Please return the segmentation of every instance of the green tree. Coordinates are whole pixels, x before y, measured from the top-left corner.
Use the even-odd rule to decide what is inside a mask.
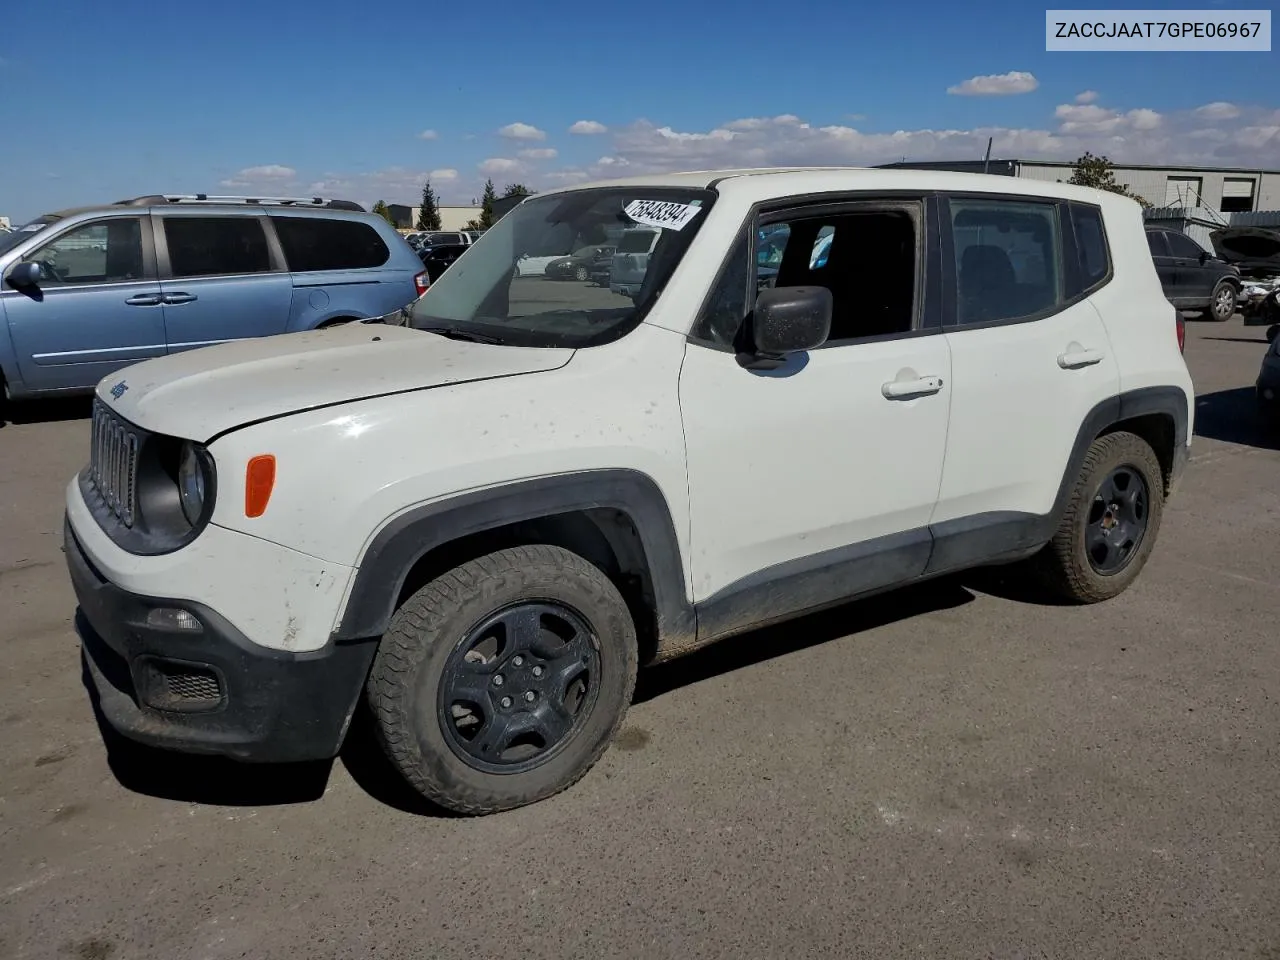
[[[421,203],[416,224],[416,230],[435,231],[441,230],[441,218],[437,198],[428,178],[424,184],[422,194]]]
[[[373,205],[372,212],[375,214],[381,216],[389,222],[394,228],[396,224],[391,212],[387,205],[384,201],[380,200]]]
[[[509,198],[519,196],[526,197],[534,194],[526,185],[519,183],[513,183],[506,186],[501,198]]]
[[[492,179],[487,179],[481,201],[481,214],[477,221],[478,229],[489,229],[496,221],[494,213],[494,202],[497,198],[496,192]]]
[[[1075,161],[1073,174],[1068,182],[1072,184],[1095,188],[1118,194],[1136,200],[1143,208],[1152,206],[1145,198],[1131,192],[1127,186],[1116,181],[1112,162],[1105,156],[1094,156],[1089,151]]]

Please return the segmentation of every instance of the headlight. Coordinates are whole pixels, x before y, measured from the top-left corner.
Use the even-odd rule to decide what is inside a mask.
[[[204,511],[206,491],[205,470],[202,460],[194,444],[188,441],[183,443],[177,479],[182,510],[188,522],[194,527],[199,523]]]

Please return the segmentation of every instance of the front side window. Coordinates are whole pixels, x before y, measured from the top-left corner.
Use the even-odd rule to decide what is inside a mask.
[[[289,270],[295,272],[364,269],[385,265],[390,256],[390,250],[376,230],[368,224],[355,220],[275,216],[271,218],[281,243]]]
[[[1162,231],[1147,231],[1146,236],[1150,252],[1153,257],[1165,257],[1169,256],[1167,245]]]
[[[458,337],[493,340],[514,345],[583,347],[611,341],[631,330],[656,299],[703,223],[716,194],[708,190],[634,187],[579,190],[530,198],[507,213],[446,270],[414,307],[412,327]],[[589,246],[617,246],[617,251],[585,280],[564,281],[545,276],[544,265]]]
[[[132,281],[144,279],[144,261],[141,222],[136,218],[115,218],[84,225],[71,229],[26,258],[41,264],[45,275],[42,284],[83,284]]]
[[[1023,319],[1046,313],[1063,304],[1062,261],[1056,204],[1049,203],[977,199],[954,199],[949,202],[957,281],[957,321],[964,324]]]
[[[1171,232],[1166,235],[1174,257],[1186,259],[1198,259],[1207,251],[1189,237],[1181,233]]]
[[[215,217],[170,216],[163,219],[172,275],[181,278],[270,272],[271,264],[264,230],[258,218],[233,216]]]

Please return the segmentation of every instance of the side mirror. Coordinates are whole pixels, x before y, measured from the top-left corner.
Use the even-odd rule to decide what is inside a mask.
[[[19,262],[9,272],[6,279],[10,286],[19,289],[37,286],[44,277],[43,267],[37,262]]]
[[[1199,262],[1202,266],[1210,259],[1210,254],[1206,251],[1202,251],[1199,256]]]
[[[758,295],[753,312],[752,333],[756,353],[768,357],[782,357],[788,354],[807,351],[821,346],[829,336],[833,309],[833,299],[829,288],[818,286],[796,286],[764,289]]]

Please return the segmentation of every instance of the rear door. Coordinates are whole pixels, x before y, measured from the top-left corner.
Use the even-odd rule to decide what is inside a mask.
[[[1110,267],[1098,207],[1031,198],[968,195],[950,197],[944,221],[950,228],[948,285],[952,291],[943,323],[951,355],[951,403],[947,447],[938,505],[931,525],[937,542],[929,570],[936,572],[981,562],[1033,545],[1044,533],[1080,427],[1097,404],[1119,394],[1119,372],[1101,316],[1088,299],[1088,293],[1109,281]],[[1077,251],[1077,234],[1090,243],[1088,262]]]
[[[28,390],[90,389],[106,376],[128,364],[164,354],[165,346],[164,322],[149,218],[134,215],[106,217],[71,227],[23,258],[43,264],[45,277],[36,288],[15,290],[5,282],[0,291],[20,374]]]
[[[168,353],[173,353],[217,343],[281,333],[286,330],[293,292],[292,281],[264,228],[265,216],[253,214],[215,215],[200,212],[166,211],[153,217],[157,225],[157,248]]]
[[[1165,232],[1158,230],[1148,230],[1146,233],[1148,245],[1166,298],[1175,304],[1185,295],[1179,288],[1178,277]]]

